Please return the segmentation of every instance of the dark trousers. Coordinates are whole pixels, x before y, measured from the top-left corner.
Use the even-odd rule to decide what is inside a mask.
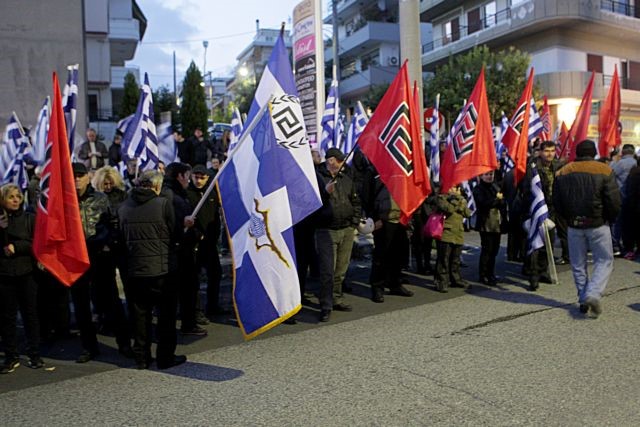
[[[525,256],[526,236],[519,218],[514,220],[509,220],[508,227],[507,255],[507,259],[511,261],[523,261]]]
[[[119,294],[116,279],[116,258],[109,252],[104,252],[92,257],[92,289],[94,290],[95,302],[99,304],[100,309],[95,310],[102,316],[104,324],[113,329],[117,343],[120,348],[130,346],[130,336],[128,322]]]
[[[408,239],[406,233],[406,229],[402,224],[383,221],[383,225],[380,229],[373,231],[374,241],[374,245],[372,267],[370,278],[370,282],[372,289],[376,288],[384,291],[384,287],[393,288],[400,286],[400,279],[401,271],[406,261],[404,248],[408,245]]]
[[[535,250],[530,254],[526,256],[523,267],[523,274],[529,277],[530,282],[538,283],[540,277],[544,277],[549,278],[548,263],[546,248],[544,245],[542,248]],[[549,231],[550,240],[554,242],[555,233],[554,229]]]
[[[69,335],[70,329],[69,288],[61,283],[52,275],[48,272],[36,269],[33,274],[34,279],[38,285],[38,314],[40,329],[40,335],[43,339],[47,339],[53,331],[54,337],[64,337]]]
[[[178,268],[177,275],[170,275],[168,280],[174,280],[179,290],[179,295],[181,322],[181,331],[187,331],[196,327],[196,311],[199,288],[200,287],[198,273],[196,270],[195,255],[193,248],[189,247],[184,247],[178,254]]]
[[[177,291],[174,280],[167,280],[168,276],[144,277],[129,278],[128,282],[130,301],[130,312],[134,329],[134,341],[133,350],[137,362],[150,362],[151,358],[152,328],[152,318],[153,308],[157,307],[158,312],[157,333],[157,347],[156,356],[159,364],[172,361],[175,355],[176,343],[176,328]]]
[[[92,320],[91,301],[91,267],[87,272],[76,281],[71,287],[71,295],[74,307],[74,312],[77,326],[80,332],[80,336],[83,349],[95,353],[98,351],[98,344],[95,325]]]
[[[556,225],[555,231],[561,244],[562,253],[562,257],[565,261],[569,261],[568,236],[568,226],[566,222],[563,218],[558,215],[556,215],[553,219]],[[553,236],[551,238],[551,242],[555,242]]]
[[[437,244],[437,256],[435,280],[436,287],[440,290],[448,288],[452,284],[457,284],[461,285],[464,283],[461,275],[460,268],[462,248],[462,245],[439,241],[438,239]]]
[[[220,293],[220,285],[222,274],[222,270],[217,245],[217,238],[215,242],[203,241],[199,246],[196,258],[196,271],[200,271],[204,267],[207,277],[207,302],[206,313],[213,313],[216,309],[220,307],[219,301]],[[195,294],[198,295],[199,286]]]
[[[492,279],[495,278],[495,262],[499,251],[501,235],[496,232],[480,232],[481,244],[481,251],[479,261],[479,277]]]
[[[294,242],[296,253],[296,265],[300,288],[301,296],[304,296],[306,288],[306,282],[309,270],[316,256],[315,241],[315,228],[306,221],[303,221],[293,226]]]
[[[411,241],[411,243],[413,254],[416,264],[416,269],[418,273],[425,273],[431,269],[431,256],[433,241],[432,237],[426,237],[422,235],[422,230],[414,230]]]
[[[6,358],[18,358],[18,353],[16,325],[17,313],[20,310],[25,329],[27,341],[27,355],[31,357],[39,355],[39,329],[37,311],[37,285],[31,274],[13,277],[5,276],[0,276],[0,330],[2,337]]]

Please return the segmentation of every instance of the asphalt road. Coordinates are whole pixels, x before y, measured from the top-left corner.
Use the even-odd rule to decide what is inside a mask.
[[[528,292],[517,264],[500,263],[499,270],[505,281],[496,289],[475,284],[470,291],[455,290],[445,295],[434,292],[431,277],[408,275],[415,297],[386,296],[385,304],[373,304],[369,299],[367,262],[355,263],[350,273],[355,293],[347,298],[354,307],[353,313],[334,313],[329,324],[318,324],[316,305],[306,306],[297,325],[281,325],[253,341],[243,342],[239,329],[223,317],[208,327],[209,337],[180,343],[179,351],[190,355],[187,364],[165,371],[131,369],[133,363],[116,355],[112,338],[102,337],[103,353],[100,360],[79,366],[73,362],[78,350],[75,341],[57,344],[46,361],[57,368],[54,372],[34,371],[24,367],[0,379],[0,412],[3,425],[476,425],[599,425],[634,426],[640,423],[637,392],[640,388],[637,332],[640,326],[640,264],[617,258],[614,273],[603,302],[604,312],[598,320],[580,315],[575,304],[575,291],[568,266],[559,267],[560,285],[542,285],[537,293]],[[462,274],[473,282],[476,277],[477,250],[472,248],[463,258],[469,265]],[[470,232],[466,237],[470,245],[477,244],[477,236]]]

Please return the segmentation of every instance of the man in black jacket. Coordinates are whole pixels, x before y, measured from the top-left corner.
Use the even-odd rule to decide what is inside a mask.
[[[361,206],[353,180],[346,174],[342,172],[338,173],[345,160],[345,156],[338,148],[330,148],[325,155],[327,170],[318,169],[318,178],[323,204],[318,214],[318,227],[315,234],[319,268],[320,288],[320,303],[321,307],[320,322],[327,322],[333,309],[340,311],[351,311],[352,307],[343,301],[342,283],[349,265],[353,243],[355,227],[359,223],[361,215]]]
[[[612,271],[614,258],[610,227],[620,211],[621,201],[620,193],[612,170],[606,164],[594,160],[597,153],[595,143],[590,140],[584,140],[576,146],[576,160],[558,171],[553,188],[553,204],[558,214],[566,220],[568,225],[568,237],[570,261],[577,290],[581,313],[587,313],[590,309],[596,318],[602,311],[601,298]],[[590,278],[587,269],[587,253],[590,249],[593,256],[593,271]]]
[[[177,286],[174,281],[167,280],[169,272],[169,260],[172,235],[175,225],[174,211],[169,200],[159,196],[162,185],[162,175],[156,171],[146,171],[140,176],[139,187],[133,189],[128,199],[121,206],[118,211],[127,257],[127,276],[129,280],[130,310],[134,326],[134,352],[138,369],[147,369],[151,362],[151,327],[152,311],[154,306],[158,307],[157,346],[157,365],[159,369],[165,369],[186,362],[186,356],[175,356],[176,342],[176,331]]]

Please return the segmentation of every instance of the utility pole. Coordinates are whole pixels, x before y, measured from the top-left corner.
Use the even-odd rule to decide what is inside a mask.
[[[418,86],[419,96],[419,116],[421,123],[419,128],[423,129],[422,121],[423,113],[423,100],[422,73],[421,50],[420,24],[419,17],[420,13],[419,6],[419,0],[399,0],[399,7],[400,46],[401,56],[401,64],[408,59],[408,66],[409,78],[411,82],[416,81]]]
[[[337,0],[332,0],[332,22],[333,38],[332,51],[334,67],[334,73],[333,78],[340,82],[340,71],[339,56],[338,51],[339,51],[338,28]]]

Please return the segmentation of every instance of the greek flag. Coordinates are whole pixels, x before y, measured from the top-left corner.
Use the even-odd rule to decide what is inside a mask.
[[[544,246],[544,232],[543,223],[549,218],[548,209],[545,200],[540,178],[534,163],[532,166],[531,197],[532,198],[529,211],[531,217],[525,221],[524,226],[528,231],[527,242],[527,255]]]
[[[275,326],[295,314],[302,307],[298,281],[292,226],[322,206],[303,117],[291,68],[283,39],[280,34],[259,84],[243,135],[218,175],[218,186],[228,233],[231,238],[234,268],[233,298],[240,328],[245,338],[250,339]],[[253,106],[259,106],[257,112]]]
[[[334,79],[332,82],[327,98],[323,115],[321,120],[322,132],[320,146],[325,152],[330,148],[334,147],[339,148],[340,146],[340,133],[338,128],[338,124],[340,117],[340,111],[338,89],[338,82]]]
[[[238,108],[234,108],[232,115],[231,122],[230,142],[228,150],[231,151],[234,149],[242,133],[243,129],[243,125],[241,115]]]
[[[350,153],[356,147],[358,139],[362,133],[367,124],[369,119],[365,110],[361,102],[359,100],[356,104],[352,118],[348,129],[343,152],[346,154]],[[349,156],[346,163],[350,164],[354,156]]]
[[[25,156],[29,155],[31,150],[29,139],[25,134],[15,112],[13,112],[9,120],[5,133],[5,138],[0,155],[0,176],[2,185],[10,183],[16,184],[24,191],[28,185],[28,176],[26,170]]]
[[[440,162],[439,139],[439,106],[440,94],[437,94],[432,116],[430,120],[430,160],[431,178],[434,183],[439,183],[440,179]]]
[[[50,115],[49,106],[50,100],[48,96],[44,102],[42,107],[39,113],[35,129],[35,133],[33,137],[33,142],[31,158],[34,163],[39,165],[43,164],[45,160],[47,137],[49,126]]]
[[[78,74],[79,64],[67,66],[68,74],[67,82],[63,91],[63,99],[62,101],[68,140],[69,144],[69,151],[71,155],[71,160],[74,161],[75,155],[75,134],[77,110],[78,86]]]
[[[497,143],[496,150],[496,154],[499,162],[501,166],[503,176],[505,175],[515,167],[515,163],[509,154],[507,149],[503,143],[502,140],[510,123],[509,120],[502,110],[501,123],[500,129],[501,131],[500,137]],[[504,159],[502,157],[504,152],[506,152]]]
[[[159,160],[166,165],[174,162],[179,161],[178,154],[177,145],[174,140],[172,128],[170,123],[163,123],[158,126],[158,148]]]
[[[475,216],[477,209],[476,203],[473,194],[473,188],[478,184],[474,181],[462,181],[461,185],[464,191],[464,196],[467,202],[467,206],[471,212],[471,216],[469,218],[465,218],[464,221],[468,222],[471,228],[475,227],[476,218]]]
[[[131,123],[135,116],[135,114],[132,114],[118,121],[116,127],[117,132],[119,132],[123,136],[126,132],[129,124]]]
[[[544,130],[544,124],[542,120],[536,107],[535,102],[533,98],[531,98],[530,103],[530,117],[528,135],[528,141],[531,141],[540,135]]]
[[[128,127],[123,137],[121,150],[123,159],[126,162],[131,159],[140,159],[140,171],[157,169],[159,159],[158,144],[154,119],[152,92],[149,83],[148,74],[145,73],[144,83],[140,90],[140,96],[135,115]]]

